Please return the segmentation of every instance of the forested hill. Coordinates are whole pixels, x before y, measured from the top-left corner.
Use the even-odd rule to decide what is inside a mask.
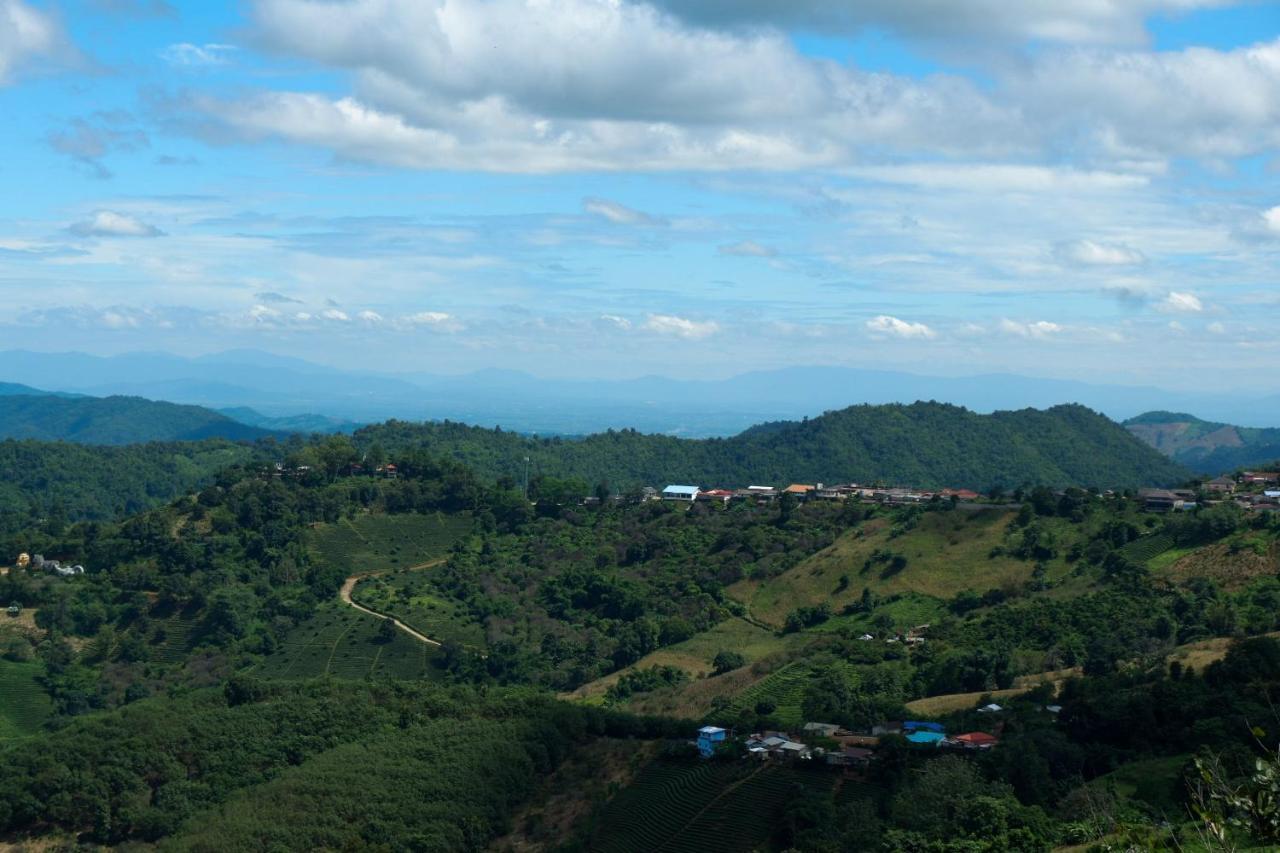
[[[683,482],[705,486],[795,482],[886,482],[928,487],[1011,488],[1022,485],[1125,487],[1175,483],[1187,478],[1189,472],[1128,434],[1120,425],[1084,407],[1072,405],[980,415],[959,407],[931,402],[908,405],[855,406],[803,421],[762,424],[730,438],[694,440],[614,430],[577,439],[543,439],[449,422],[418,424],[393,421],[357,431],[356,444],[392,452],[416,445],[460,460],[487,477],[523,477],[526,456],[533,474],[580,477],[591,483],[606,482],[615,488]]]
[[[1280,457],[1280,428],[1269,429],[1240,427],[1223,423],[1206,421],[1189,414],[1154,410],[1126,421],[1124,425],[1133,435],[1190,469],[1200,473],[1216,475],[1244,467],[1269,464]]]
[[[233,440],[254,440],[275,434],[268,430],[244,424],[206,408],[120,396],[102,398],[86,397],[67,397],[36,392],[31,394],[0,395],[0,438],[31,439],[50,441],[65,440],[84,444],[119,445],[158,441],[189,441],[217,438]]]

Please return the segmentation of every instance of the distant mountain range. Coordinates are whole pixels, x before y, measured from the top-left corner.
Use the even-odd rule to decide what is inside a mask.
[[[1172,392],[1156,388],[1115,386],[1010,375],[943,377],[837,367],[797,367],[747,373],[727,379],[696,380],[647,377],[625,380],[561,380],[540,378],[516,371],[484,370],[460,376],[346,370],[261,352],[240,350],[187,359],[164,353],[133,353],[103,358],[77,353],[0,352],[0,380],[98,396],[131,395],[227,410],[249,407],[266,419],[319,414],[344,424],[399,419],[449,419],[539,434],[582,435],[610,428],[635,428],[643,431],[693,437],[733,435],[757,423],[810,416],[856,404],[908,403],[936,399],[982,412],[1080,403],[1120,421],[1154,409],[1184,411],[1256,428],[1280,424],[1280,395],[1256,396]]]
[[[459,460],[489,478],[507,476],[519,483],[527,462],[533,474],[583,478],[590,486],[603,481],[615,488],[682,483],[706,487],[797,482],[847,482],[899,484],[923,487],[1014,488],[1020,485],[1127,487],[1176,484],[1190,477],[1188,471],[1132,436],[1118,424],[1082,406],[1069,405],[1043,410],[1004,411],[985,415],[937,402],[908,405],[854,406],[807,420],[761,424],[731,438],[685,439],[626,430],[602,432],[579,439],[543,439],[455,423],[410,423],[394,421],[360,429],[354,437],[358,445],[397,453],[414,447]]]
[[[37,393],[0,395],[0,438],[68,441],[85,444],[122,445],[149,442],[197,441],[205,439],[255,440],[280,433],[245,424],[204,408],[121,396],[98,398],[84,396],[67,397]]]
[[[1280,459],[1280,429],[1243,427],[1203,420],[1189,414],[1155,410],[1125,421],[1124,426],[1133,435],[1188,468],[1199,473],[1215,475],[1256,465],[1266,465]]]

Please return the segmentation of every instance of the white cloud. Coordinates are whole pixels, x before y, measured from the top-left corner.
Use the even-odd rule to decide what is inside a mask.
[[[610,314],[604,314],[598,318],[601,323],[613,329],[625,331],[631,329],[633,324],[629,319],[618,315]]]
[[[357,318],[364,323],[371,325],[379,325],[384,322],[384,318],[377,312],[370,310],[363,310],[357,314]]]
[[[1127,266],[1143,264],[1146,259],[1142,252],[1123,244],[1099,243],[1088,239],[1058,244],[1054,247],[1055,256],[1064,263],[1088,266]]]
[[[595,197],[590,197],[583,200],[583,208],[586,212],[600,216],[615,224],[647,226],[656,226],[665,224],[665,220],[626,206],[620,203],[606,199]]]
[[[1263,223],[1267,229],[1276,234],[1280,234],[1280,205],[1269,209],[1262,214]]]
[[[1220,322],[1215,321],[1210,323],[1206,326],[1206,330],[1215,335],[1222,335],[1226,333],[1226,327]]]
[[[1049,321],[1018,322],[1006,318],[1001,320],[997,327],[1004,333],[1025,338],[1044,340],[1063,331],[1063,327],[1056,323]]]
[[[772,248],[751,240],[746,240],[735,243],[720,246],[718,250],[720,254],[724,255],[748,257],[760,257],[764,258],[776,256],[777,252]]]
[[[0,0],[0,85],[9,82],[14,71],[23,64],[43,56],[50,56],[67,50],[62,32],[56,22],[47,14],[21,0]]]
[[[898,318],[886,315],[880,315],[864,323],[866,327],[872,334],[883,335],[907,339],[931,339],[937,336],[935,331],[923,323],[905,321]]]
[[[225,65],[229,60],[229,54],[238,49],[232,44],[208,43],[201,45],[183,42],[169,45],[158,53],[163,60],[173,66],[191,68]]]
[[[693,340],[709,337],[719,331],[719,325],[713,321],[697,321],[677,316],[669,315],[655,314],[649,316],[643,327],[648,331],[656,334],[673,336]]]
[[[345,323],[350,321],[349,315],[339,309],[331,308],[319,313],[321,318],[331,321]]]
[[[1145,19],[1152,14],[1173,13],[1227,5],[1233,0],[1091,0],[1087,2],[1066,2],[1055,0],[826,0],[655,0],[657,5],[690,21],[709,26],[750,26],[803,27],[827,34],[834,30],[886,29],[907,37],[931,41],[959,37],[971,42],[1038,40],[1047,42],[1104,44],[1139,43],[1145,41]]]
[[[403,327],[415,329],[424,329],[441,333],[454,333],[462,331],[464,327],[462,323],[449,313],[437,311],[424,311],[411,314],[401,318],[400,323]]]
[[[154,237],[163,236],[163,232],[156,227],[143,222],[131,215],[107,210],[101,210],[94,213],[90,219],[71,224],[68,229],[73,233],[80,236],[107,237]]]
[[[1204,309],[1202,301],[1194,294],[1187,292],[1169,292],[1157,307],[1162,311],[1168,313],[1201,313]]]

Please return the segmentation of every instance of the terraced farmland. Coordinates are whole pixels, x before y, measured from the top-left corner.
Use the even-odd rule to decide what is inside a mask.
[[[806,686],[811,674],[809,667],[798,663],[789,663],[738,695],[723,716],[731,718],[746,709],[752,709],[761,701],[771,701],[776,707],[772,715],[783,727],[793,727],[801,724],[803,715],[801,707]]]
[[[472,519],[468,514],[451,515],[406,513],[402,514],[368,514],[330,524],[317,525],[308,532],[308,546],[314,558],[322,564],[332,566],[348,574],[360,571],[414,566],[444,556],[455,542],[471,531]]]
[[[742,761],[685,763],[659,760],[646,767],[634,782],[608,804],[589,849],[606,853],[641,850],[669,853],[752,850],[767,841],[781,806],[794,785],[801,784],[816,790],[830,790],[837,776],[824,767],[794,768]]]
[[[192,635],[197,627],[197,617],[180,613],[160,621],[152,634],[153,640],[151,658],[154,662],[169,664],[178,663],[184,660],[191,645]]]
[[[1163,532],[1145,536],[1130,542],[1121,549],[1122,555],[1133,562],[1144,564],[1174,547],[1175,543],[1171,535]]]
[[[435,677],[439,670],[430,663],[438,650],[397,631],[389,642],[380,642],[379,630],[383,621],[336,602],[322,606],[314,617],[291,631],[277,651],[265,659],[255,673],[264,677],[302,679],[327,675],[347,679],[380,678],[411,679]]]
[[[38,663],[22,663],[0,660],[0,740],[33,734],[53,714],[53,704],[48,695],[36,680],[43,668]]]
[[[484,634],[482,626],[473,619],[464,605],[434,595],[431,583],[431,569],[417,570],[402,569],[383,575],[362,579],[356,586],[352,595],[354,602],[380,613],[393,615],[406,625],[433,639],[475,647],[484,646]]]

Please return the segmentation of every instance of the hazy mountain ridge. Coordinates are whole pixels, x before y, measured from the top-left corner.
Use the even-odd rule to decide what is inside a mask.
[[[1245,427],[1203,420],[1182,412],[1155,411],[1149,412],[1124,422],[1125,428],[1139,439],[1190,469],[1203,474],[1220,474],[1244,467],[1269,464],[1280,458],[1280,429]]]
[[[119,396],[102,398],[43,395],[0,395],[0,438],[27,439],[101,445],[123,445],[152,442],[195,441],[212,438],[221,438],[237,441],[253,441],[280,433],[241,423],[223,415],[200,407]]]
[[[389,419],[448,419],[544,434],[586,434],[611,428],[700,437],[733,435],[753,425],[781,419],[794,420],[853,404],[909,403],[918,400],[944,400],[980,412],[1080,403],[1118,420],[1156,409],[1186,410],[1252,426],[1280,425],[1280,398],[1172,392],[1156,388],[1112,386],[1012,375],[945,377],[842,367],[796,367],[749,372],[725,379],[674,379],[656,375],[624,380],[571,380],[538,378],[518,371],[486,369],[463,375],[354,371],[243,349],[190,359],[162,353],[132,353],[104,358],[75,353],[0,352],[0,379],[95,395],[123,394],[223,409],[249,406],[267,418],[317,414],[348,421],[373,422]]]

